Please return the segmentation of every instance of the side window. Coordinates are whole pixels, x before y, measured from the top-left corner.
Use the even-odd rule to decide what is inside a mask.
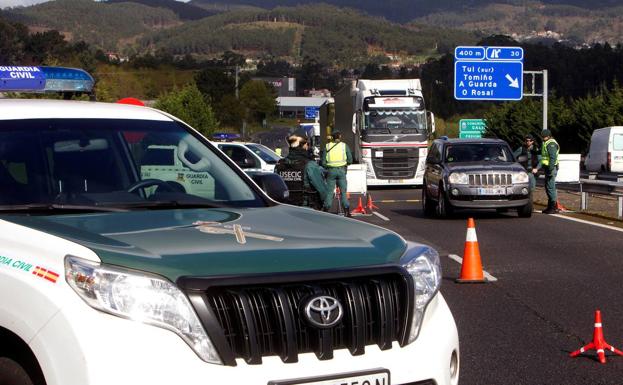
[[[429,163],[438,163],[440,160],[440,145],[433,143],[429,152],[426,162]]]
[[[613,150],[618,151],[619,151],[623,150],[623,134],[615,134],[613,137]]]
[[[222,148],[223,152],[236,163],[239,167],[244,169],[249,168],[259,168],[256,161],[255,157],[246,148],[239,146],[233,146],[223,145]]]

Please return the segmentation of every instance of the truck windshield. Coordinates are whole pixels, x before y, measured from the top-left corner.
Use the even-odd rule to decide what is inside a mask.
[[[445,158],[448,163],[477,162],[485,162],[489,161],[498,162],[514,162],[514,157],[511,151],[506,145],[500,144],[467,143],[465,144],[454,144],[446,147]]]
[[[424,134],[427,130],[427,126],[425,110],[412,107],[395,107],[393,108],[370,108],[364,111],[364,129],[368,131],[368,134]]]
[[[0,212],[4,208],[14,211],[21,207],[64,207],[126,209],[180,207],[190,206],[205,207],[259,207],[265,205],[264,200],[206,142],[195,136],[180,123],[173,121],[159,121],[120,119],[34,119],[30,120],[0,120]]]

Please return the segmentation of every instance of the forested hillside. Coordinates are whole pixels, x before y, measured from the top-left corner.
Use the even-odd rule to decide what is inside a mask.
[[[130,0],[134,3],[137,3],[152,7],[164,8],[173,11],[181,20],[196,20],[216,14],[218,12],[214,10],[210,11],[198,6],[174,0]],[[109,3],[124,3],[131,2],[129,0],[104,0]]]
[[[324,0],[322,2],[340,7],[348,7],[364,11],[372,15],[381,16],[397,22],[405,22],[434,13],[443,12],[460,12],[465,8],[483,7],[494,3],[519,5],[526,4],[533,6],[538,5],[538,2],[521,0],[388,0],[384,1],[374,0]],[[249,5],[269,9],[279,6],[294,6],[305,4],[318,3],[319,0],[193,0],[190,3],[200,5],[204,4],[239,5]],[[610,7],[621,5],[620,0],[593,0],[589,1],[577,0],[540,0],[544,4],[558,4],[569,5],[591,9]]]
[[[373,18],[353,10],[326,5],[279,7],[272,10],[237,10],[210,17],[156,33],[141,40],[142,47],[161,49],[177,54],[195,53],[213,55],[228,49],[256,56],[291,58],[295,61],[305,57],[312,58],[320,62],[346,67],[364,64],[376,55],[382,56],[386,54],[411,56],[436,54],[458,44],[471,44],[476,42],[478,34],[441,28],[412,25],[408,28],[379,18]]]
[[[42,30],[53,29],[61,32],[69,39],[75,41],[84,41],[107,50],[116,50],[120,47],[129,45],[140,36],[154,30],[168,28],[182,23],[179,17],[172,11],[168,9],[148,6],[133,2],[115,3],[96,2],[89,0],[58,0],[29,7],[17,8],[2,12],[3,17],[25,24],[34,30]]]

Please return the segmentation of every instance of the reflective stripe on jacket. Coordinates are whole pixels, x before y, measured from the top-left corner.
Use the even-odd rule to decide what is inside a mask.
[[[347,165],[347,161],[346,146],[342,141],[338,143],[328,143],[326,146],[326,167],[342,167]]]
[[[555,154],[553,154],[555,158],[555,165],[559,164],[558,156],[560,149],[560,147],[556,140],[552,138],[551,138],[544,143],[543,143],[541,151],[542,151],[542,157],[541,161],[542,165],[547,166],[549,166],[549,162],[550,156],[548,148],[549,144],[553,144],[552,143],[556,144],[557,149]]]

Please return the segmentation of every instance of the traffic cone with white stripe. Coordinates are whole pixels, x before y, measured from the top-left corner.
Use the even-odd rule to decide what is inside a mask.
[[[605,364],[606,362],[605,351],[608,350],[618,355],[623,356],[623,352],[608,344],[605,340],[603,334],[603,328],[600,310],[595,310],[595,321],[594,328],[593,341],[576,351],[570,353],[570,357],[575,357],[589,350],[596,350],[598,357],[600,363]]]
[[[368,194],[368,196],[366,208],[371,212],[374,210],[372,209],[377,209],[379,208],[375,205],[374,205],[371,194]]]
[[[483,283],[487,282],[484,277],[476,232],[475,227],[475,223],[473,218],[469,218],[468,221],[466,239],[464,249],[463,258],[460,276],[456,281],[458,283]]]
[[[355,209],[350,212],[353,214],[360,214],[365,215],[366,213],[364,206],[363,208],[362,200],[361,195],[359,198],[358,205]]]

